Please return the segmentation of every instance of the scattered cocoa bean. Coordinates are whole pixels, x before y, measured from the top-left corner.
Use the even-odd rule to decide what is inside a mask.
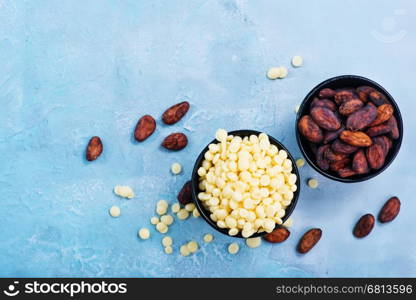
[[[180,120],[181,120],[184,115],[188,112],[190,106],[188,102],[184,100],[184,102],[179,103],[172,106],[165,111],[162,116],[162,119],[165,124],[171,125],[176,123]]]
[[[89,141],[86,151],[86,159],[89,161],[93,161],[97,159],[101,154],[103,150],[103,145],[101,140],[100,137],[96,136],[93,136]]]
[[[290,232],[287,228],[283,227],[279,227],[277,228],[271,232],[265,235],[264,238],[267,241],[271,243],[279,243],[283,242],[288,239],[289,235],[290,237]]]
[[[180,150],[186,147],[186,146],[188,142],[186,135],[182,133],[172,133],[163,140],[162,146],[169,150]]]
[[[321,238],[322,234],[322,230],[318,228],[313,228],[315,229],[311,229],[304,234],[300,240],[297,249],[299,253],[304,254],[308,252],[318,243]]]
[[[355,226],[354,230],[353,231],[354,236],[358,238],[362,238],[366,236],[371,232],[373,228],[375,223],[375,219],[373,215],[371,214],[366,214],[361,217]]]
[[[384,205],[381,210],[378,217],[379,221],[382,223],[390,222],[396,218],[400,211],[400,209],[401,203],[398,197],[391,197]]]
[[[180,204],[185,205],[192,202],[193,201],[192,196],[192,183],[191,181],[187,181],[182,188],[179,193],[178,192],[177,198]]]
[[[146,116],[141,117],[138,122],[135,129],[134,134],[135,139],[139,142],[141,142],[148,138],[151,134],[152,135],[156,128],[156,123],[153,117],[149,115],[144,115]]]

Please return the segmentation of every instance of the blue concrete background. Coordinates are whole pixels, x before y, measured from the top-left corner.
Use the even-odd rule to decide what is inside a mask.
[[[0,1],[0,199],[0,276],[129,276],[187,277],[356,276],[416,276],[415,199],[415,93],[414,77],[416,66],[415,1],[330,1],[215,0],[103,1],[98,0],[76,1]],[[308,166],[301,168],[302,192],[295,212],[291,239],[280,245],[263,244],[259,249],[248,249],[240,239],[241,251],[233,257],[225,249],[235,239],[217,234],[201,219],[176,220],[169,233],[174,239],[174,255],[165,255],[160,242],[162,237],[149,223],[157,201],[163,198],[174,204],[177,192],[190,175],[195,157],[220,126],[229,130],[245,128],[263,130],[282,141],[296,158],[300,156],[294,133],[295,107],[312,87],[325,79],[339,74],[356,74],[368,77],[382,84],[396,99],[402,111],[406,133],[400,153],[392,165],[381,175],[367,182],[352,184],[334,182],[319,175]],[[400,196],[403,211],[393,223],[384,225],[377,224],[371,235],[360,241],[350,234],[354,223],[364,212],[376,214],[390,195]],[[143,144],[133,142],[132,133],[139,116],[149,113],[159,119],[156,133]],[[294,251],[299,236],[309,227],[322,227],[323,238],[313,251],[303,257]],[[191,102],[191,110],[182,121],[170,127],[161,123],[160,116],[167,107],[182,100]],[[169,153],[158,146],[167,134],[183,130],[189,137],[190,145],[181,152]],[[104,153],[96,162],[88,163],[83,159],[85,146],[92,134],[100,136],[104,144]],[[197,239],[202,248],[196,255],[181,258],[177,247],[191,239]],[[113,195],[112,188],[118,184],[132,185],[137,195],[135,199],[125,200]],[[287,65],[289,73],[285,80],[271,81],[264,76],[269,67]],[[151,227],[152,239],[142,242],[137,237],[137,230],[143,226]],[[296,69],[289,66],[292,55],[304,56],[304,67]],[[173,162],[180,162],[184,168],[183,174],[174,177],[168,169]],[[123,213],[117,220],[108,216],[108,208],[119,204]],[[317,177],[321,185],[315,190],[309,189],[304,182],[310,177]],[[216,242],[206,245],[202,244],[203,233],[214,233]]]

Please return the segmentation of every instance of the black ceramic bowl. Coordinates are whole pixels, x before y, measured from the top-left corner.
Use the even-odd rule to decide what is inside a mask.
[[[206,210],[200,201],[197,197],[198,193],[202,191],[199,190],[199,176],[197,172],[201,166],[204,159],[204,155],[208,150],[209,144],[214,143],[218,143],[218,141],[214,139],[205,147],[199,155],[195,163],[192,174],[192,192],[193,200],[198,210],[205,221],[215,229],[220,232],[228,236],[228,229],[224,228],[219,228],[215,222],[211,220],[210,216],[211,212]],[[284,222],[289,218],[296,206],[298,199],[300,191],[300,178],[296,163],[294,159],[290,153],[287,148],[274,138],[269,135],[270,143],[277,146],[279,150],[283,149],[288,153],[288,157],[292,162],[293,169],[292,173],[296,174],[297,178],[296,185],[297,185],[297,189],[294,193],[293,199],[290,205],[285,209],[286,213],[282,220]],[[258,135],[262,132],[251,130],[238,130],[227,133],[230,135],[243,137],[253,135]],[[253,235],[249,238],[262,236],[266,234],[266,232],[252,234]],[[238,234],[231,237],[243,238],[240,231]],[[276,224],[276,227],[280,226]]]
[[[403,123],[399,108],[392,96],[381,86],[377,83],[364,77],[353,75],[342,75],[325,80],[310,91],[304,99],[300,107],[298,112],[295,126],[296,128],[296,136],[299,147],[304,156],[310,165],[319,173],[331,179],[342,182],[349,183],[365,181],[378,175],[384,171],[393,161],[398,153],[401,146],[403,134]],[[350,87],[355,88],[363,85],[369,86],[384,94],[394,108],[394,116],[396,117],[400,134],[400,138],[393,140],[393,145],[388,154],[385,160],[385,164],[380,169],[371,171],[368,174],[358,175],[346,178],[342,178],[332,171],[324,171],[317,166],[315,156],[311,148],[310,144],[300,133],[297,126],[299,119],[304,115],[309,113],[310,109],[310,105],[314,98],[318,96],[319,91],[325,88],[337,89]]]

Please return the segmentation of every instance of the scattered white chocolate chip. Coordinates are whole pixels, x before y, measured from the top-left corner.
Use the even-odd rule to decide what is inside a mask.
[[[204,242],[209,243],[213,241],[213,235],[211,234],[205,234],[203,238],[204,240]]]
[[[280,73],[280,69],[277,67],[273,67],[269,69],[267,73],[267,77],[272,80],[279,78]]]
[[[250,238],[246,239],[246,245],[251,248],[255,248],[259,247],[261,243],[261,238],[259,237],[255,237],[257,238]]]
[[[294,56],[291,61],[293,67],[299,67],[303,65],[303,58],[300,56]]]
[[[168,230],[168,226],[165,224],[161,222],[159,222],[156,226],[156,230],[157,230],[161,233],[166,233]]]
[[[166,200],[159,200],[157,203],[157,207],[163,207],[168,208],[168,204]]]
[[[172,246],[173,242],[172,238],[169,236],[165,236],[162,240],[162,245],[166,247],[171,246]]]
[[[222,129],[218,129],[216,132],[215,137],[219,142],[226,141],[227,137],[228,134],[226,130]]]
[[[174,249],[170,246],[168,246],[164,248],[164,252],[167,254],[172,254],[173,250]]]
[[[200,214],[197,208],[195,208],[192,212],[193,217],[196,218],[200,217]]]
[[[121,212],[120,208],[117,206],[112,206],[109,210],[109,214],[113,217],[115,218],[120,216]]]
[[[138,233],[139,237],[144,240],[148,239],[150,236],[150,231],[146,228],[141,228]]]
[[[156,208],[156,212],[158,215],[162,215],[166,214],[167,210],[167,208],[162,206],[157,206]]]
[[[189,216],[189,212],[185,209],[180,209],[178,213],[177,212],[177,216],[180,220],[184,220],[188,218]]]
[[[114,188],[114,193],[119,196],[125,198],[130,199],[134,197],[135,196],[133,191],[131,187],[127,186],[123,186],[117,185]]]
[[[304,159],[300,158],[296,160],[296,163],[297,167],[303,167],[305,163]]]
[[[288,218],[283,224],[283,226],[287,227],[291,227],[293,224],[293,220],[292,218]]]
[[[195,208],[195,204],[193,203],[189,203],[185,205],[185,209],[189,212],[192,212]]]
[[[181,208],[180,207],[179,203],[174,203],[171,208],[173,213],[175,213],[179,212]]]
[[[178,163],[173,163],[171,166],[171,172],[175,175],[179,174],[179,172],[180,174],[182,170],[182,166]]]
[[[196,241],[190,241],[187,245],[187,247],[189,251],[189,252],[194,253],[198,250],[199,246]]]
[[[228,250],[229,253],[234,255],[235,254],[239,251],[239,245],[236,243],[231,243],[230,245],[229,243]]]
[[[189,252],[188,248],[186,244],[184,246],[183,244],[180,248],[180,254],[183,256],[188,256],[190,254],[190,250]]]
[[[281,79],[285,78],[287,76],[288,72],[287,68],[282,66],[278,68],[279,70],[279,74],[278,78]]]
[[[160,221],[158,217],[155,216],[150,219],[150,223],[154,225],[158,224]]]
[[[161,222],[168,226],[172,224],[174,220],[172,216],[170,215],[163,215],[160,220],[161,220]]]
[[[318,180],[313,178],[312,178],[308,180],[308,186],[313,189],[317,188],[318,186]]]

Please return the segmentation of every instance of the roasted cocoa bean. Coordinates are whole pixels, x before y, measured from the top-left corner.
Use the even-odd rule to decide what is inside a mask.
[[[344,142],[353,146],[360,147],[367,147],[372,145],[372,141],[370,137],[366,134],[364,132],[358,131],[350,131],[346,130],[340,133],[340,139]]]
[[[264,238],[267,241],[271,243],[279,243],[283,242],[288,239],[289,235],[290,237],[290,232],[287,228],[283,227],[279,227],[277,228],[271,232],[265,235]]]
[[[350,168],[348,167],[344,168],[343,168],[338,171],[338,175],[342,178],[350,177],[356,175],[356,172]]]
[[[366,149],[366,154],[367,160],[369,164],[372,169],[377,169],[381,168],[384,164],[385,160],[385,153],[382,147],[378,144],[374,144],[372,145]]]
[[[394,112],[394,109],[392,105],[388,104],[381,104],[377,109],[377,115],[376,119],[368,126],[375,126],[383,123],[390,119]]]
[[[330,169],[335,172],[337,172],[341,169],[345,168],[350,164],[351,160],[347,157],[343,158],[343,159],[333,162],[330,163]]]
[[[381,210],[378,217],[378,220],[382,223],[390,222],[396,218],[400,211],[401,203],[398,197],[391,197],[384,205]]]
[[[385,104],[390,104],[386,96],[383,94],[377,91],[372,91],[368,96],[369,100],[370,100],[377,106],[379,106]]]
[[[363,216],[362,216],[357,223],[353,231],[354,236],[358,238],[362,238],[366,236],[371,232],[373,228],[375,223],[375,219],[373,215],[371,214],[367,214]]]
[[[375,91],[375,89],[369,86],[361,86],[357,88],[356,91],[361,101],[363,101],[365,103],[369,100],[368,97],[368,96],[371,92]]]
[[[345,130],[344,126],[341,126],[340,129],[339,129],[335,131],[326,131],[324,134],[323,143],[326,144],[338,138],[341,132]]]
[[[344,102],[358,97],[353,90],[349,89],[339,89],[341,90],[337,90],[334,96],[334,101],[335,99],[336,104],[340,105]]]
[[[370,169],[369,168],[365,153],[363,149],[360,149],[354,154],[352,164],[352,170],[356,172],[358,174],[364,174],[368,173]]]
[[[390,135],[392,139],[398,139],[400,136],[400,134],[396,118],[394,117],[396,116],[391,116],[391,117],[388,121],[388,123],[391,129]]]
[[[180,150],[186,147],[186,146],[188,142],[186,135],[182,133],[173,133],[166,137],[162,143],[162,146],[169,150]]]
[[[334,97],[334,96],[336,92],[332,89],[328,88],[325,88],[320,91],[318,96],[322,99],[330,98]]]
[[[101,140],[100,137],[96,136],[93,136],[89,141],[86,151],[86,159],[89,161],[93,161],[97,159],[101,154],[103,150],[103,145]]]
[[[320,143],[323,139],[323,134],[321,129],[309,115],[306,115],[300,118],[298,125],[298,128],[300,132],[305,138],[314,143]]]
[[[332,150],[338,153],[347,154],[351,154],[357,151],[358,147],[345,143],[338,139],[334,141],[331,146]]]
[[[321,107],[325,107],[335,112],[337,109],[336,104],[332,101],[328,99],[322,99],[316,98],[312,101],[311,106],[311,108],[320,106]]]
[[[323,170],[328,170],[329,168],[329,161],[325,158],[325,154],[328,149],[330,149],[330,145],[325,145],[321,146],[317,149],[316,158],[317,165]]]
[[[339,112],[340,114],[345,116],[349,115],[363,107],[364,103],[359,99],[358,98],[354,98],[343,102],[340,106],[339,108]]]
[[[346,122],[346,128],[349,130],[361,130],[365,128],[375,120],[377,116],[377,109],[374,105],[370,104],[367,104],[366,106],[349,115]]]
[[[380,136],[378,136],[373,138],[373,143],[378,144],[383,148],[383,151],[384,153],[386,157],[388,153],[392,146],[392,142],[391,139],[384,135]]]
[[[311,109],[311,116],[317,125],[318,124],[321,128],[332,131],[337,130],[341,127],[341,123],[339,118],[336,116],[334,112],[327,108],[318,106]]]
[[[165,111],[162,116],[162,119],[165,124],[171,125],[176,123],[183,118],[183,117],[188,111],[190,106],[188,102],[184,100],[184,102],[179,103],[172,106]]]
[[[304,254],[308,252],[318,243],[321,238],[322,234],[322,230],[318,228],[313,228],[315,229],[311,229],[304,234],[300,240],[297,248],[299,253]]]
[[[333,162],[341,160],[347,157],[347,155],[346,154],[338,153],[334,152],[331,148],[328,148],[325,152],[324,156],[329,162]]]
[[[138,122],[135,129],[134,134],[135,139],[139,142],[141,142],[148,138],[151,134],[152,135],[156,128],[156,123],[153,117],[149,115],[144,115],[146,116],[141,117]]]
[[[371,137],[373,137],[391,132],[391,124],[388,123],[390,122],[387,122],[371,127],[366,130],[366,134]]]

